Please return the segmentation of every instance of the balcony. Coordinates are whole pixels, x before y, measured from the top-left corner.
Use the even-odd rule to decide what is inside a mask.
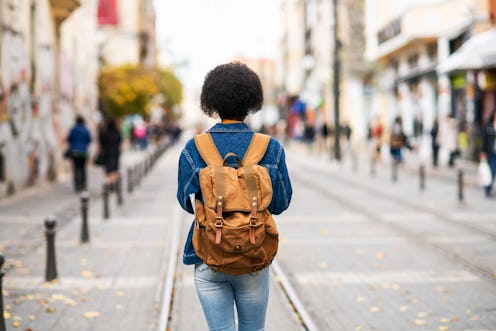
[[[50,0],[50,4],[55,20],[59,23],[65,20],[76,8],[80,6],[80,0]]]

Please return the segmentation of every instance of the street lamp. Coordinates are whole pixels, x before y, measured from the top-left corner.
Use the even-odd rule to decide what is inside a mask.
[[[334,134],[334,156],[337,161],[341,161],[340,140],[340,128],[339,111],[340,113],[339,105],[339,101],[340,97],[339,93],[340,68],[339,53],[340,43],[338,37],[338,25],[337,4],[338,0],[333,0],[332,11],[332,15],[334,20],[333,43],[334,41],[333,60],[333,85],[334,107],[334,121],[335,125]]]

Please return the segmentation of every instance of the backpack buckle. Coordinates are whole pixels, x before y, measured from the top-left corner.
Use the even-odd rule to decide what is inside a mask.
[[[214,223],[216,228],[222,228],[223,226],[223,218],[219,217],[216,217],[215,219],[215,223]]]

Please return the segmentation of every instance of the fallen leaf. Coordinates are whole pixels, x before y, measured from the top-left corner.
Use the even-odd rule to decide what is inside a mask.
[[[382,310],[378,307],[371,307],[370,310],[370,312],[375,313],[379,312]]]
[[[364,302],[367,300],[363,297],[360,296],[356,298],[356,302]]]
[[[82,315],[86,318],[90,319],[95,318],[100,316],[100,313],[95,311],[88,311],[90,312],[86,312]]]
[[[120,291],[116,291],[115,294],[115,295],[119,297],[123,297],[125,295],[124,292]]]
[[[401,312],[404,312],[408,310],[409,309],[408,306],[401,306],[400,309]]]
[[[424,320],[419,320],[417,319],[413,321],[413,324],[419,326],[425,325],[428,323]]]
[[[362,331],[363,330],[362,326],[357,326],[355,329],[355,331]]]
[[[448,323],[450,321],[449,318],[441,318],[440,321],[442,323]]]
[[[9,291],[5,289],[4,290],[3,288],[2,293],[4,297],[9,296]]]
[[[479,320],[479,317],[474,315],[474,316],[471,317],[470,320],[475,321],[475,320]]]
[[[82,270],[80,273],[81,277],[87,278],[91,278],[95,276],[95,275],[92,271],[88,270]]]
[[[57,309],[50,307],[46,307],[45,311],[48,313],[53,313],[57,312]]]
[[[449,329],[449,327],[447,326],[442,325],[444,326],[439,326],[438,330],[441,331],[448,331]]]
[[[465,314],[470,314],[473,312],[469,309],[468,308],[465,312]]]
[[[326,228],[322,228],[320,231],[321,236],[327,236],[329,234],[329,230]]]
[[[36,320],[36,316],[34,315],[30,315],[29,314],[28,319],[32,321]]]
[[[377,252],[375,255],[376,259],[381,260],[385,258],[385,253],[383,252]]]
[[[419,312],[417,315],[417,317],[422,317],[420,318],[425,317],[429,316],[430,315],[426,312]]]
[[[12,324],[13,327],[16,328],[20,327],[20,322],[18,321],[14,321]]]
[[[3,313],[4,317],[5,320],[10,319],[12,315],[8,311],[4,311]]]
[[[454,322],[459,321],[459,318],[455,316],[453,317],[451,317],[451,321],[456,321]]]

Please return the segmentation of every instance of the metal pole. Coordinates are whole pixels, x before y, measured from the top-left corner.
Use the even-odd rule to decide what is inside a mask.
[[[392,164],[392,181],[395,182],[398,180],[398,161],[395,159],[393,159]]]
[[[459,202],[462,202],[464,199],[464,194],[463,190],[464,188],[463,171],[464,170],[460,169],[458,171],[458,181],[457,179],[458,187],[458,198]]]
[[[85,191],[81,193],[81,213],[82,217],[81,236],[81,243],[85,243],[89,242],[89,235],[88,218],[89,192]]]
[[[340,111],[339,107],[340,99],[339,85],[340,79],[340,65],[339,54],[340,42],[338,38],[338,17],[337,10],[338,2],[337,0],[333,0],[332,13],[334,20],[333,40],[334,44],[333,59],[333,85],[334,107],[334,154],[335,159],[339,161],[341,160],[340,139]]]
[[[105,183],[103,185],[103,215],[104,219],[108,219],[109,217],[109,188],[109,184]]]
[[[46,267],[45,280],[48,282],[53,280],[57,278],[56,255],[55,248],[56,220],[54,216],[50,216],[46,218],[44,223],[45,227],[45,234],[47,242],[47,254]]]
[[[116,186],[117,202],[119,206],[123,204],[122,184],[122,177],[120,173],[119,172],[117,180],[115,184]]]
[[[6,327],[5,322],[4,313],[3,296],[2,281],[4,274],[3,270],[2,272],[2,267],[5,261],[5,259],[1,254],[0,257],[0,331],[6,331]]]
[[[132,193],[133,191],[133,185],[132,172],[132,168],[127,168],[127,189],[128,193]]]
[[[420,165],[419,170],[420,188],[421,190],[425,190],[425,167],[424,165]]]

